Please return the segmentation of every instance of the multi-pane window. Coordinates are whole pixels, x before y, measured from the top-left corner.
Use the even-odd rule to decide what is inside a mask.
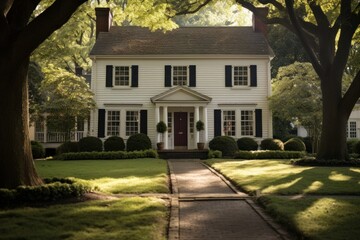
[[[194,114],[195,113],[191,112],[189,114],[189,125],[190,125],[189,129],[190,133],[194,133]]]
[[[128,66],[115,66],[114,81],[114,86],[129,86],[130,78],[130,67]]]
[[[188,73],[187,71],[188,67],[186,66],[173,66],[173,85],[178,85],[185,86],[187,85]]]
[[[234,66],[234,86],[247,86],[248,84],[248,67],[246,66]]]
[[[246,110],[242,110],[241,113],[241,135],[244,136],[253,136],[254,134],[254,112],[252,111]]]
[[[223,111],[223,124],[224,134],[227,136],[235,136],[236,134],[236,127],[235,129],[236,124],[235,111]]]
[[[356,122],[352,121],[350,122],[349,123],[349,129],[348,134],[349,138],[357,138],[357,135]]]
[[[170,112],[168,112],[168,123],[167,130],[169,134],[172,133],[172,113]]]
[[[126,111],[126,136],[130,136],[134,134],[138,133],[139,127],[139,120],[138,122],[139,116],[139,112],[137,111]]]
[[[108,111],[107,114],[107,136],[119,136],[120,134],[120,111]]]

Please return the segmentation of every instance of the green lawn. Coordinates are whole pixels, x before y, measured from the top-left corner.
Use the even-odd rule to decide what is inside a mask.
[[[0,210],[0,239],[13,240],[17,239],[28,240],[45,240],[49,239],[56,240],[64,239],[79,240],[101,240],[116,239],[157,240],[166,239],[167,217],[167,207],[163,200],[152,198],[140,198],[124,198],[117,200],[95,201],[73,204],[55,205],[44,208],[23,208],[7,210]]]
[[[101,192],[110,193],[169,193],[168,187],[167,168],[166,161],[158,159],[132,159],[130,160],[97,160],[65,161],[36,161],[36,168],[41,177],[45,178],[52,177],[74,177],[88,180],[99,187]]]
[[[265,208],[273,217],[286,226],[306,239],[355,239],[359,239],[360,233],[360,168],[338,167],[303,167],[291,165],[288,160],[247,160],[243,161],[231,160],[208,160],[207,163],[227,177],[240,188],[250,193],[257,191],[261,192],[263,195],[259,200]],[[338,196],[343,194],[347,196]]]

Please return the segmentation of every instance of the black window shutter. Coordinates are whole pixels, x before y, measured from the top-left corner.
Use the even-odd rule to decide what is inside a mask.
[[[190,65],[189,68],[189,87],[196,87],[196,65]]]
[[[230,65],[226,65],[225,68],[225,86],[228,87],[232,87],[232,66]]]
[[[221,126],[221,110],[219,109],[215,109],[214,112],[214,137],[219,136],[221,136],[222,131],[220,130],[222,129]]]
[[[101,138],[105,137],[105,109],[98,109],[98,137]]]
[[[138,87],[138,65],[132,65],[131,68],[131,87]]]
[[[113,66],[111,65],[106,65],[106,87],[113,87]]]
[[[141,110],[140,113],[140,133],[146,134],[147,136],[147,126],[148,122],[147,117],[147,110]]]
[[[172,86],[171,71],[171,65],[165,65],[165,87],[170,87]]]
[[[255,136],[258,137],[262,137],[262,109],[255,109],[255,125],[256,131]]]
[[[255,65],[250,65],[250,86],[252,87],[256,87],[257,85],[257,66]]]

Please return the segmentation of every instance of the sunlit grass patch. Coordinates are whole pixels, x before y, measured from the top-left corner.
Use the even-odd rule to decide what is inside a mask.
[[[123,198],[118,200],[96,201],[91,201],[83,203],[50,206],[46,208],[26,208],[7,210],[0,210],[0,239],[37,239],[42,240],[50,239],[54,240],[61,239],[84,240],[123,239],[147,239],[151,240],[166,239],[167,211],[166,202],[162,200],[153,198]]]
[[[360,195],[360,173],[359,168],[339,167],[304,167],[291,165],[289,161],[285,160],[247,160],[243,161],[231,160],[208,160],[207,163],[233,181],[238,186],[248,192],[260,191],[264,194],[301,194],[305,193],[310,194],[341,194]]]
[[[167,166],[166,161],[158,159],[133,159],[129,160],[98,160],[65,161],[36,161],[36,167],[41,177],[45,178],[50,177],[74,177],[88,180],[98,186],[102,192],[111,193],[168,193],[168,187]]]
[[[358,225],[360,221],[360,198],[342,197],[308,197],[297,199],[292,199],[285,197],[280,197],[266,196],[261,199],[265,207],[277,220],[286,225],[307,239],[349,239],[347,240],[358,239],[360,235],[360,229]]]

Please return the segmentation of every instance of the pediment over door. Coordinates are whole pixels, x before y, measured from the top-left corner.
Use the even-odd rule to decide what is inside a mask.
[[[188,87],[182,86],[178,86],[157,95],[151,98],[151,102],[156,103],[190,103],[188,102],[195,103],[207,103],[211,102],[211,98],[192,89]]]

